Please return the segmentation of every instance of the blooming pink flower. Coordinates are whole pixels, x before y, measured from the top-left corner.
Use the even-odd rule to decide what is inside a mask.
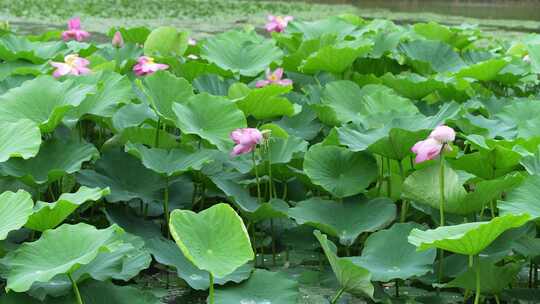
[[[454,141],[455,137],[455,132],[452,128],[442,125],[435,128],[430,134],[427,139],[417,142],[411,149],[412,152],[416,154],[415,162],[420,163],[429,160],[435,159],[442,151],[443,147],[447,150],[451,150],[451,147],[446,144]]]
[[[78,54],[70,54],[65,57],[63,62],[57,62],[51,61],[50,64],[57,69],[53,72],[53,76],[57,78],[68,74],[75,75],[82,75],[90,73],[91,70],[87,67],[90,63],[87,59],[79,57]]]
[[[284,86],[292,85],[292,80],[288,79],[282,79],[284,70],[282,69],[284,68],[279,68],[272,72],[268,69],[266,72],[266,80],[261,80],[257,81],[256,86],[258,88],[260,88],[266,86],[270,84],[275,84],[279,85]]]
[[[283,32],[287,26],[289,22],[295,19],[291,16],[287,16],[283,17],[279,16],[268,15],[267,20],[268,18],[268,21],[265,26],[267,32]]]
[[[164,70],[168,69],[169,66],[165,64],[155,63],[153,58],[151,57],[146,56],[142,56],[138,58],[137,62],[138,62],[133,68],[134,73],[138,76],[142,76],[146,75],[151,74],[159,70]]]
[[[120,31],[116,31],[113,37],[112,41],[112,45],[115,47],[120,48],[124,46],[124,41],[122,35]]]
[[[251,152],[256,146],[258,144],[262,141],[263,135],[258,129],[254,128],[240,128],[242,129],[237,129],[230,133],[230,137],[236,144],[231,152],[231,156],[236,156],[247,153]]]
[[[90,33],[81,29],[80,17],[76,17],[71,19],[68,21],[68,30],[62,33],[62,37],[64,41],[74,40],[78,41],[82,41],[89,37],[90,37]]]

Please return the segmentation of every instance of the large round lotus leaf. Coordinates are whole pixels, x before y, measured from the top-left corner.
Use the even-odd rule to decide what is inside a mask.
[[[182,253],[178,251],[178,247],[174,242],[160,238],[145,239],[146,247],[160,264],[171,266],[176,268],[178,276],[188,283],[190,287],[199,290],[205,290],[209,288],[209,273],[194,266]],[[214,283],[219,285],[223,285],[229,282],[239,283],[249,278],[253,270],[253,263],[247,263],[238,268],[230,274],[222,278],[215,278]]]
[[[31,41],[21,36],[10,35],[3,35],[0,39],[0,59],[7,61],[12,61],[19,59],[27,60],[34,63],[41,63],[52,58],[57,54],[66,49],[66,45],[62,42],[58,41],[45,42],[39,41]]]
[[[32,214],[26,223],[25,227],[42,232],[48,229],[54,228],[61,223],[74,211],[82,204],[88,201],[96,201],[109,194],[110,192],[109,188],[99,189],[101,188],[89,188],[82,186],[76,193],[63,193],[56,202],[50,203],[38,201],[35,206]]]
[[[296,154],[302,153],[306,151],[309,143],[302,139],[295,136],[289,136],[286,138],[279,138],[273,137],[269,139],[268,146],[268,150],[265,151],[263,155],[264,160],[270,160],[272,164],[286,164],[290,162]]]
[[[147,203],[159,200],[163,195],[162,190],[165,185],[164,179],[158,174],[144,167],[138,159],[126,153],[115,150],[110,150],[103,154],[101,158],[95,164],[95,169],[91,170],[87,169],[79,171],[77,175],[77,181],[82,185],[93,188],[97,187],[102,188],[110,187],[112,193],[105,198],[110,202],[128,201],[138,198]]]
[[[180,129],[184,133],[197,135],[215,145],[221,150],[227,150],[232,147],[232,141],[229,136],[232,131],[238,128],[245,128],[247,125],[245,116],[237,107],[234,103],[222,97],[213,96],[203,93],[190,98],[188,102],[184,104],[176,103],[173,106],[173,110],[177,116],[176,120],[176,124]]]
[[[84,304],[102,304],[106,303],[123,304],[161,304],[162,302],[158,297],[151,292],[147,291],[131,286],[121,286],[115,285],[111,282],[104,282],[89,280],[79,286],[80,293]],[[46,300],[48,304],[71,304],[77,301],[72,293],[67,296],[57,299]]]
[[[31,195],[24,190],[20,190],[15,193],[10,191],[3,192],[0,196],[0,240],[4,240],[10,231],[18,229],[24,225],[32,213],[33,203]]]
[[[184,148],[177,148],[168,150],[156,148],[148,148],[141,144],[134,144],[128,143],[125,148],[126,152],[130,153],[140,159],[145,167],[158,173],[170,176],[193,170],[200,170],[204,164],[213,161],[216,150],[206,150],[208,149],[196,150],[188,147]]]
[[[157,72],[144,77],[141,88],[148,102],[162,118],[172,121],[174,121],[176,117],[172,109],[172,105],[175,103],[185,103],[193,94],[193,88],[189,82],[183,78],[179,78],[172,74],[166,71],[157,71]]]
[[[386,198],[379,198],[360,202],[352,200],[343,202],[337,202],[325,200],[318,198],[312,198],[308,200],[300,202],[293,208],[289,209],[288,214],[299,224],[304,224],[312,226],[332,236],[339,238],[341,244],[348,246],[352,245],[356,239],[361,233],[375,231],[390,224],[394,219],[396,215],[396,206],[392,201]]]
[[[302,72],[312,74],[320,71],[324,71],[338,74],[343,72],[358,58],[368,53],[372,49],[373,43],[369,42],[366,40],[355,40],[351,41],[345,41],[343,42],[325,46],[316,51],[304,60],[302,65],[299,68]]]
[[[400,51],[408,58],[415,69],[420,72],[426,74],[434,72],[444,73],[445,72],[456,72],[466,66],[464,62],[451,46],[442,42],[430,40],[416,40],[405,43],[401,43],[399,46]]]
[[[253,31],[249,32],[235,31],[230,31],[216,35],[204,41],[201,51],[201,57],[218,66],[224,69],[247,76],[255,76],[266,69],[271,63],[280,59],[283,53],[280,49],[275,46],[275,42],[270,39],[266,39],[258,35]]]
[[[485,61],[473,64],[462,69],[455,75],[463,78],[471,78],[476,79],[482,81],[490,81],[494,80],[502,69],[510,63],[502,59],[491,59]]]
[[[155,29],[149,34],[144,43],[144,53],[148,56],[180,56],[184,54],[188,46],[189,33],[184,31],[178,31],[176,28],[168,26],[163,26]]]
[[[102,251],[113,249],[118,235],[124,232],[118,226],[114,225],[106,229],[99,230],[88,224],[80,223],[76,225],[64,224],[56,229],[45,231],[37,241],[23,244],[15,250],[10,252],[1,260],[2,264],[7,266],[8,270],[5,276],[7,280],[6,290],[12,290],[16,292],[28,291],[34,282],[47,282],[58,274],[71,273],[81,265],[90,263]]]
[[[39,128],[34,122],[27,119],[22,119],[17,122],[1,122],[0,125],[0,150],[0,162],[4,162],[12,157],[20,157],[24,159],[27,159],[34,156],[38,153],[41,142],[41,134]]]
[[[134,143],[143,144],[150,147],[156,147],[156,136],[160,138],[157,143],[157,147],[167,149],[178,147],[180,146],[177,136],[161,129],[159,131],[151,127],[127,127],[118,134],[106,141],[103,145],[102,150],[107,150],[111,148],[118,148],[122,147],[129,142]]]
[[[169,226],[170,232],[187,259],[191,261],[199,269],[208,271],[218,278],[224,277],[254,258],[254,254],[251,246],[250,239],[242,220],[230,206],[226,204],[220,203],[200,212],[198,214],[188,210],[181,210],[177,209],[171,212]]]
[[[331,17],[326,19],[311,21],[295,21],[289,24],[287,28],[287,33],[301,33],[305,39],[310,39],[317,38],[323,35],[328,34],[334,34],[341,38],[346,36],[352,33],[357,27],[350,23],[339,17]]]
[[[74,79],[75,83],[82,85],[97,85],[97,93],[88,95],[80,105],[68,113],[64,121],[68,121],[74,124],[78,120],[85,115],[91,115],[108,118],[112,117],[120,105],[129,103],[132,96],[132,85],[127,77],[110,71],[103,71],[105,72],[94,73],[87,75],[78,77]]]
[[[402,96],[415,100],[419,100],[434,92],[439,89],[443,89],[447,86],[445,83],[434,78],[429,78],[413,73],[404,73],[396,75],[391,73],[387,73],[381,77],[383,84],[393,89]]]
[[[374,288],[371,282],[371,273],[366,269],[356,264],[349,258],[341,258],[336,255],[336,246],[329,240],[328,240],[326,235],[322,234],[317,229],[313,233],[320,243],[321,246],[341,287],[345,291],[357,296],[362,296],[367,295],[372,298],[374,293]]]
[[[522,269],[523,265],[519,263],[509,263],[503,266],[496,266],[492,259],[481,259],[479,265],[477,264],[472,268],[467,269],[467,271],[461,274],[453,280],[445,285],[445,287],[456,287],[471,290],[476,290],[476,273],[479,266],[480,270],[480,289],[482,293],[489,294],[498,294],[505,289],[515,280],[518,273]]]
[[[55,181],[67,174],[71,174],[79,171],[83,163],[97,157],[100,153],[92,144],[81,141],[78,139],[70,139],[66,140],[53,138],[47,141],[42,145],[38,154],[33,158],[25,160],[21,159],[11,159],[4,163],[0,164],[0,171],[7,175],[17,177],[29,184],[42,184]]]
[[[393,225],[390,229],[378,231],[370,235],[364,244],[362,255],[356,262],[371,272],[373,280],[378,281],[387,282],[396,279],[407,279],[414,276],[421,276],[433,269],[433,263],[436,257],[436,250],[433,249],[421,252],[416,251],[416,247],[408,243],[407,239],[409,234],[412,229],[422,227],[418,224],[408,223],[401,224],[399,223]]]
[[[424,231],[417,229],[413,229],[410,234],[408,240],[410,243],[418,247],[418,250],[424,250],[432,248],[439,248],[448,251],[468,255],[475,255],[479,253],[489,245],[501,234],[507,230],[513,228],[520,227],[531,219],[530,215],[526,214],[517,215],[509,214],[508,215],[497,217],[488,222],[476,222],[450,226],[445,226],[434,229]]]
[[[418,23],[413,26],[414,31],[419,34],[430,40],[436,40],[444,42],[449,44],[459,49],[461,49],[472,43],[476,39],[473,35],[477,34],[473,31],[468,31],[461,28],[450,28],[444,25],[439,24],[434,22],[430,22],[426,23]]]
[[[144,124],[145,122],[158,121],[158,115],[146,104],[142,103],[140,104],[128,104],[117,110],[112,119],[114,130],[121,131],[131,127],[137,127]]]
[[[286,131],[289,135],[298,137],[306,140],[310,140],[314,138],[320,131],[322,127],[321,123],[317,119],[317,114],[312,110],[306,107],[303,107],[301,112],[291,117],[282,117],[282,119],[276,122],[277,125]]]
[[[293,116],[297,110],[295,105],[286,98],[281,96],[282,95],[288,93],[292,88],[292,86],[269,85],[262,88],[250,89],[243,83],[239,83],[232,85],[229,89],[228,96],[236,101],[238,108],[244,112],[246,116],[250,115],[257,119],[263,120],[282,116]]]
[[[377,178],[377,165],[375,159],[371,155],[360,152],[353,152],[345,148],[337,146],[332,146],[314,145],[309,149],[305,155],[304,166],[304,171],[314,184],[322,186],[326,190],[335,196],[340,198],[354,195],[363,192],[367,186]]]
[[[226,196],[230,198],[232,202],[244,212],[253,213],[257,211],[262,205],[258,202],[256,197],[251,196],[249,190],[238,183],[238,181],[230,176],[225,174],[221,175],[217,175],[209,177],[212,182],[216,185],[216,187],[223,191]]]
[[[51,132],[57,126],[68,111],[76,107],[86,98],[88,94],[96,91],[96,85],[76,84],[75,80],[67,80],[63,82],[59,82],[52,77],[44,75],[25,82],[20,86],[10,90],[6,93],[0,96],[0,121],[5,122],[17,122],[22,119],[27,119],[31,120],[39,126],[42,132]]]
[[[297,304],[299,293],[297,281],[290,279],[290,275],[280,272],[273,272],[261,269],[257,269],[247,281],[239,285],[219,288],[215,292],[215,304],[234,304],[239,303],[262,304]]]
[[[503,201],[499,201],[498,206],[501,215],[512,214],[520,214],[525,213],[529,214],[534,218],[540,217],[540,175],[532,175],[527,177],[523,183],[507,193],[506,197]]]

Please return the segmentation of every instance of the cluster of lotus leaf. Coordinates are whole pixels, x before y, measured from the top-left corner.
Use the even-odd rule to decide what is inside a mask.
[[[215,34],[192,43],[187,32],[171,28],[113,28],[109,34],[116,42],[63,41],[58,30],[25,37],[4,29],[0,34],[0,247],[0,303],[156,304],[174,298],[178,286],[203,302],[225,304],[361,303],[440,303],[489,302],[523,303],[539,299],[537,268],[540,261],[540,245],[536,220],[540,215],[540,35],[531,35],[515,41],[500,40],[472,26],[449,27],[433,23],[398,25],[386,20],[364,20],[350,14],[316,21],[286,20],[282,30],[263,34],[262,25]],[[457,132],[442,160],[438,158],[416,164],[410,148],[443,123]],[[230,155],[234,144],[230,132],[247,127],[260,129],[265,138],[249,153]],[[72,53],[88,61],[82,75],[56,75],[50,62],[61,62]],[[141,59],[161,67],[147,72],[132,71]]]

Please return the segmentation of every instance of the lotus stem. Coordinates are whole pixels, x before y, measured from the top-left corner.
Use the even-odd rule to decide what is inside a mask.
[[[210,273],[209,276],[210,276],[209,289],[209,304],[214,304],[214,278],[212,273]]]
[[[440,202],[439,206],[440,214],[440,225],[438,226],[444,226],[445,224],[445,216],[444,212],[445,198],[445,180],[444,176],[445,172],[445,166],[444,155],[441,151],[440,166],[439,178],[440,190]],[[444,149],[444,145],[443,147],[440,149]]]
[[[387,178],[387,196],[390,198],[392,195],[392,184],[391,173],[392,175],[391,168],[391,162],[390,158],[386,158],[387,166],[387,171],[388,175]]]
[[[252,152],[252,160],[254,168],[254,172],[256,177],[257,191],[257,196],[259,204],[261,204],[262,203],[261,199],[261,195],[260,182],[258,171],[256,160],[256,156],[255,151],[254,149]]]
[[[476,293],[475,297],[474,304],[479,304],[480,302],[481,291],[480,276],[480,270],[479,259],[477,256],[476,261],[477,261],[476,270]]]
[[[167,233],[167,238],[170,239],[170,232],[168,228],[169,222],[169,177],[167,176],[166,175],[165,180],[164,198],[163,205],[164,213],[165,225]]]
[[[161,121],[160,118],[158,118],[157,123],[156,129],[155,140],[154,144],[157,149],[159,146],[159,134]]]
[[[500,300],[498,295],[496,293],[494,296],[496,303],[496,304],[500,304]]]
[[[343,287],[339,289],[337,293],[332,300],[331,304],[336,304],[339,299],[343,293],[344,292],[344,288]]]
[[[274,192],[275,192],[273,184],[272,170],[271,157],[271,151],[269,145],[269,140],[268,142],[267,150],[268,162],[268,167],[269,181],[268,185],[269,189],[269,199],[272,199],[274,196]]]
[[[404,223],[406,220],[407,215],[408,211],[408,204],[407,200],[402,199],[401,211],[400,218],[400,222]],[[403,183],[405,179],[405,173],[403,167],[402,160],[398,160],[398,162],[400,173],[402,180]]]
[[[272,242],[271,247],[272,245],[272,258],[273,266],[277,265],[276,264],[276,250],[275,233],[274,223],[273,219],[270,219],[271,231]]]
[[[395,297],[398,298],[399,298],[400,294],[399,296],[399,279],[395,279]]]
[[[496,200],[492,200],[491,199],[490,204],[491,217],[494,218],[496,217]]]
[[[76,281],[75,281],[70,273],[68,273],[68,276],[72,284],[73,291],[75,295],[77,303],[78,304],[83,304],[83,302],[77,285]]]

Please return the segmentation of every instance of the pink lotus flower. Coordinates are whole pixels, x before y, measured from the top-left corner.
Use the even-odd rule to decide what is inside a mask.
[[[430,134],[427,139],[417,142],[411,149],[412,152],[416,154],[415,162],[420,163],[425,161],[434,159],[441,153],[443,149],[450,151],[451,147],[447,144],[455,140],[455,132],[452,128],[442,125],[435,128]]]
[[[236,156],[247,153],[251,152],[256,146],[258,144],[262,141],[263,135],[258,129],[254,128],[244,128],[240,129],[237,129],[230,133],[230,137],[236,144],[231,152],[231,156]]]
[[[74,40],[78,41],[82,41],[90,37],[90,33],[81,29],[80,17],[76,17],[71,19],[68,22],[68,30],[62,33],[62,37],[64,41]]]
[[[279,68],[272,72],[268,69],[266,72],[266,80],[258,80],[255,86],[258,88],[264,87],[270,84],[275,84],[279,85],[284,86],[292,85],[292,80],[288,79],[282,79],[284,70],[282,69],[284,68]]]
[[[195,39],[191,38],[189,38],[188,41],[188,45],[193,46],[194,46],[198,43],[197,42]]]
[[[291,16],[287,16],[283,17],[279,16],[268,15],[268,18],[267,16],[268,21],[265,26],[267,32],[283,32],[287,26],[289,22],[295,19]]]
[[[527,63],[530,63],[531,61],[530,57],[528,54],[524,56],[522,60]]]
[[[124,45],[125,44],[121,33],[120,31],[116,31],[113,37],[112,41],[112,45],[117,48],[122,48]]]
[[[134,73],[138,76],[142,76],[146,75],[151,74],[159,70],[164,70],[168,69],[169,66],[165,64],[155,63],[153,58],[151,57],[146,56],[142,56],[138,58],[137,62],[138,62],[133,68]]]
[[[90,63],[87,59],[79,57],[78,54],[69,54],[64,59],[65,62],[55,62],[53,61],[49,63],[56,69],[52,75],[56,78],[69,74],[74,75],[82,75],[90,73],[91,70],[87,67]]]

